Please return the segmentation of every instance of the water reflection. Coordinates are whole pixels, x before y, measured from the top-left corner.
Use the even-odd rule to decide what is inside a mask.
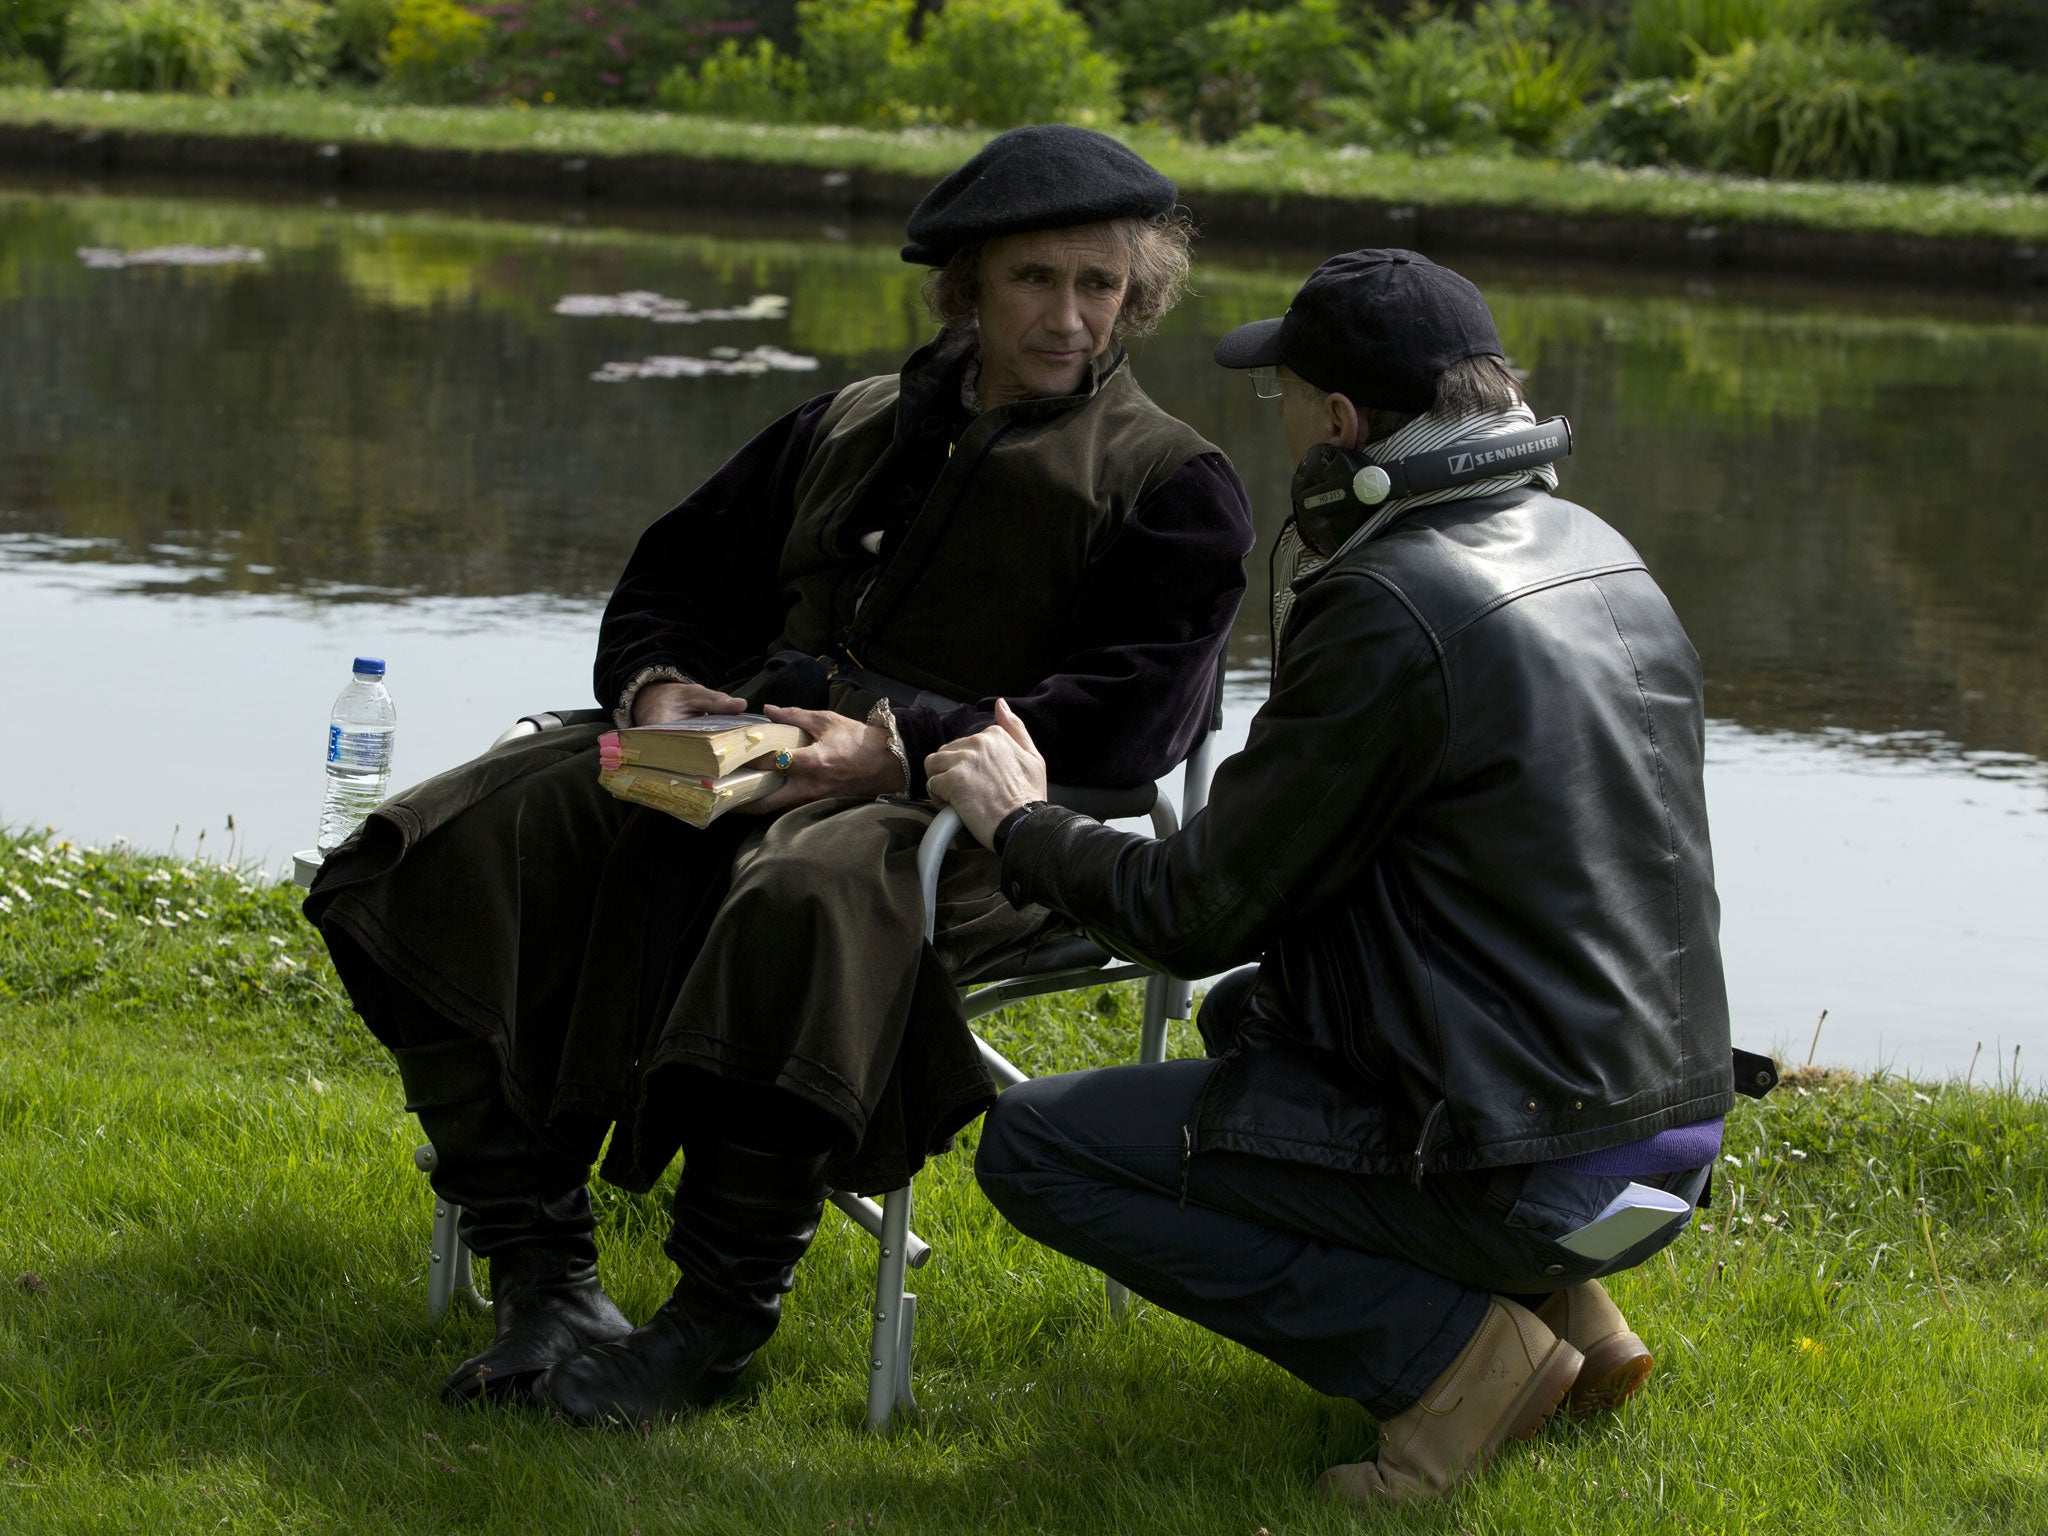
[[[265,742],[286,700],[300,715],[276,774],[312,807],[311,740],[344,658],[379,635],[413,648],[411,679],[396,665],[403,779],[454,762],[520,708],[581,701],[593,617],[640,529],[767,421],[818,391],[893,366],[928,334],[917,285],[889,238],[829,239],[801,229],[683,224],[604,229],[426,210],[18,189],[0,194],[0,638],[17,655],[60,634],[66,677],[16,667],[5,688],[15,720],[72,709],[93,680],[147,674],[170,696],[192,684],[160,650],[191,643],[238,699],[237,729]],[[1674,281],[1536,273],[1472,262],[1540,411],[1570,414],[1581,444],[1564,484],[1641,546],[1703,653],[1717,719],[1716,811],[1734,959],[1751,913],[1796,923],[1779,898],[1835,884],[1856,932],[1892,935],[1864,865],[1798,833],[1834,806],[1859,806],[1879,829],[1899,815],[1845,784],[1874,763],[1945,786],[1977,779],[2001,800],[1968,826],[1912,810],[1946,839],[1891,847],[1907,887],[1941,891],[1983,940],[1996,1018],[2039,1022],[2040,961],[2004,937],[2005,914],[2048,915],[2039,839],[2048,735],[2048,519],[2033,471],[2048,332],[2026,307],[1821,290],[1700,292]],[[1198,270],[1199,295],[1138,349],[1138,374],[1159,401],[1228,450],[1253,489],[1267,539],[1283,515],[1287,465],[1266,405],[1206,360],[1212,338],[1240,320],[1278,312],[1319,252],[1210,253]],[[98,812],[9,731],[0,814],[92,833]],[[1735,986],[1786,1028],[1831,1004],[1798,944],[1781,940]],[[1262,677],[1267,647],[1262,555],[1231,657],[1241,677]],[[132,834],[147,843],[236,806],[186,809],[170,803]],[[261,252],[263,260],[197,264],[103,258],[174,249]],[[1774,740],[1803,765],[1791,799],[1743,789],[1786,776]],[[1922,987],[1898,1006],[1931,1016],[1941,995],[1926,957]],[[1978,885],[1949,887],[1947,849],[1964,848]],[[303,840],[280,820],[255,851],[276,854]],[[1999,851],[2026,844],[2033,881]]]

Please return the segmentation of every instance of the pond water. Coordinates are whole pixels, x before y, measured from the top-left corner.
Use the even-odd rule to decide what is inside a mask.
[[[612,216],[595,228],[585,212],[88,187],[0,182],[0,819],[81,839],[236,854],[274,869],[314,833],[326,712],[354,653],[384,655],[400,711],[396,779],[407,783],[470,756],[521,711],[587,703],[595,618],[638,532],[766,421],[816,392],[895,366],[929,329],[891,230]],[[2038,307],[1840,289],[1721,285],[1471,261],[1541,414],[1568,413],[1578,434],[1563,489],[1616,523],[1645,553],[1702,652],[1709,681],[1709,788],[1738,1040],[1800,1061],[1826,1008],[1816,1060],[1959,1074],[2048,1068],[2048,517],[2039,488],[2048,334]],[[1265,550],[1284,513],[1287,465],[1269,409],[1206,358],[1217,333],[1280,308],[1321,251],[1216,249],[1198,267],[1200,293],[1137,351],[1137,373],[1157,399],[1228,450],[1254,491],[1263,539],[1231,654],[1230,727],[1240,741],[1267,671]]]

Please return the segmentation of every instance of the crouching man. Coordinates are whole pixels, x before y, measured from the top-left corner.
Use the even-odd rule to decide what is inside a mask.
[[[1188,977],[1258,959],[1212,989],[1200,1021],[1212,1057],[1033,1080],[1005,1093],[986,1121],[976,1171],[990,1198],[1020,1230],[1271,1359],[1321,1391],[1358,1399],[1381,1423],[1376,1460],[1330,1468],[1319,1485],[1334,1498],[1372,1506],[1438,1496],[1566,1401],[1582,1412],[1612,1406],[1641,1386],[1653,1362],[1597,1280],[1642,1261],[1682,1232],[1716,1154],[1732,1091],[1728,1024],[1702,777],[1703,719],[1700,663],[1669,603],[1630,544],[1590,512],[1552,494],[1556,483],[1480,293],[1464,278],[1409,251],[1355,251],[1317,269],[1284,316],[1233,330],[1215,354],[1278,400],[1280,427],[1296,461],[1295,578],[1278,596],[1274,682],[1242,752],[1220,767],[1208,810],[1166,841],[1147,841],[1044,803],[1044,768],[1015,714],[930,756],[930,786],[999,857],[1009,900],[1054,908],[1121,953]],[[1444,485],[1451,461],[1501,470]]]

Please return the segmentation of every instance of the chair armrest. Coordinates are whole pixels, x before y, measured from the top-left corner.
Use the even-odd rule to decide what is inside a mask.
[[[569,726],[611,721],[611,712],[596,708],[582,708],[557,711],[542,711],[520,717],[491,743],[493,749],[515,739]]]
[[[924,937],[928,943],[934,941],[938,882],[944,857],[963,824],[956,809],[948,805],[942,807],[920,842],[917,861],[924,911]]]
[[[1151,816],[1156,837],[1170,835],[1177,827],[1171,804],[1154,783],[1117,789],[1048,785],[1047,801],[1101,820]],[[944,857],[963,825],[955,808],[944,805],[921,840],[917,861],[924,911],[926,941],[932,941],[935,933],[937,886]]]

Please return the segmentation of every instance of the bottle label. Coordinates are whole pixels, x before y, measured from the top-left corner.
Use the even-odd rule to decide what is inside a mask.
[[[389,769],[393,734],[386,731],[348,731],[338,724],[331,724],[326,759],[329,764],[366,772],[382,772]]]

